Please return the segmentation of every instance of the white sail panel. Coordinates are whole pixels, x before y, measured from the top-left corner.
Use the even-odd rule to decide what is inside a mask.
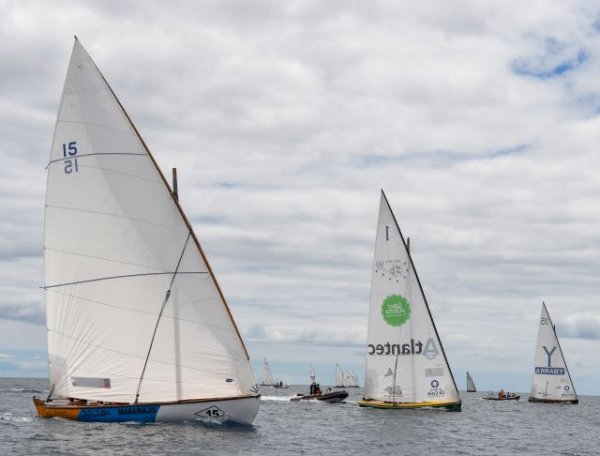
[[[263,363],[263,380],[262,385],[265,386],[273,386],[274,384],[270,367],[266,359],[267,358],[264,358]]]
[[[243,344],[215,282],[183,217],[156,166],[110,89],[80,43],[76,40],[70,62],[56,125],[48,170],[45,223],[45,275],[50,379],[56,396],[124,402],[134,400],[156,323],[167,294],[171,290],[159,323],[140,391],[139,401],[164,401],[226,397],[250,393],[254,386],[254,380]]]
[[[346,374],[346,386],[353,387],[358,387],[358,377],[354,370],[352,370]]]
[[[555,330],[554,326],[544,303],[543,302],[540,319],[536,346],[534,372],[531,394],[531,398],[542,401],[562,401],[571,402],[577,400],[577,395],[568,370]]]
[[[379,214],[372,277],[370,301],[366,371],[364,398],[368,400],[408,403],[417,403],[433,401],[459,401],[459,395],[431,317],[406,246],[387,201],[382,191]]]
[[[345,385],[344,376],[343,372],[341,368],[338,364],[336,364],[335,375],[335,386],[338,387],[344,387]]]
[[[466,375],[467,388],[467,392],[476,392],[476,388],[473,380],[468,371]]]

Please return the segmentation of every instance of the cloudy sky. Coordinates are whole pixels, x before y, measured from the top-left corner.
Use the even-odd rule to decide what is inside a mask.
[[[459,387],[468,369],[482,389],[530,390],[537,325],[543,300],[554,320],[578,393],[600,394],[600,119],[600,7],[593,2],[560,0],[491,2],[470,0],[417,2],[407,1],[141,1],[121,2],[0,0],[0,376],[47,376],[42,238],[45,175],[56,115],[74,35],[78,36],[125,106],[163,170],[178,167],[181,200],[214,269],[249,348],[258,380],[261,358],[267,357],[277,378],[305,384],[311,362],[323,383],[332,382],[335,362],[363,374],[371,267],[380,189],[384,188],[404,234],[411,238],[413,257]]]

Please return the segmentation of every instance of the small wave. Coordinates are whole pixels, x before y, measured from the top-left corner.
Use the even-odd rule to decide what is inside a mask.
[[[3,392],[16,393],[24,393],[37,394],[41,394],[44,392],[36,389],[24,388],[10,388],[8,389],[4,389]]]
[[[270,401],[290,401],[291,397],[295,397],[293,396],[263,396],[265,395],[261,396],[261,400]]]
[[[0,421],[17,422],[33,422],[33,418],[32,417],[22,416],[17,416],[13,415],[10,413],[3,413],[5,414],[0,414]]]

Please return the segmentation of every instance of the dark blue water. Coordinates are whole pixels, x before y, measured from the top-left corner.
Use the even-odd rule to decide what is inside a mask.
[[[529,404],[527,400],[502,402],[480,400],[480,393],[462,393],[463,411],[459,413],[432,410],[396,411],[358,408],[356,402],[361,396],[361,390],[349,389],[350,396],[344,404],[327,404],[316,402],[289,402],[288,398],[304,388],[300,386],[282,390],[263,388],[261,406],[253,427],[207,426],[195,424],[117,424],[83,423],[37,417],[31,400],[32,394],[45,395],[48,381],[39,379],[6,379],[0,379],[0,455],[230,455],[282,455],[295,454],[318,455],[600,455],[600,397],[580,397],[580,405]]]

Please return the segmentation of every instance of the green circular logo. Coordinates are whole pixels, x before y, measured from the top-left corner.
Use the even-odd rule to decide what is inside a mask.
[[[381,307],[381,311],[383,318],[388,325],[396,327],[404,324],[410,318],[411,308],[409,303],[406,298],[400,295],[391,295],[386,297]]]

